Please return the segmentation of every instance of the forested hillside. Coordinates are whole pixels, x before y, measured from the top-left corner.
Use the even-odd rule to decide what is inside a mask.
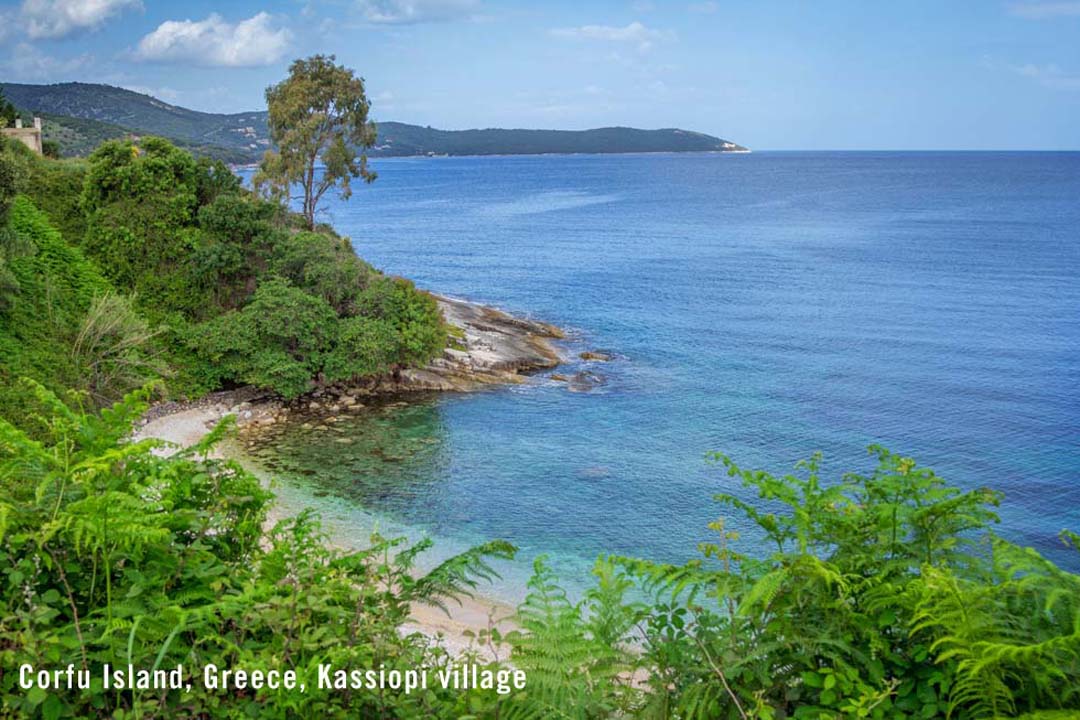
[[[238,180],[220,161],[198,160],[162,139],[148,138],[142,142],[110,141],[99,147],[86,162],[39,159],[16,143],[6,142],[3,150],[9,190],[10,219],[0,257],[4,313],[0,317],[0,342],[6,360],[0,372],[0,412],[9,417],[26,398],[18,379],[28,375],[56,392],[79,389],[94,408],[104,406],[152,379],[159,379],[158,392],[171,397],[190,397],[238,383],[252,384],[294,397],[314,384],[389,372],[440,354],[446,337],[435,301],[403,280],[385,277],[356,257],[348,240],[323,227],[314,232],[297,229],[293,216],[242,189]]]
[[[265,112],[230,114],[205,113],[169,104],[148,95],[108,85],[80,83],[63,83],[51,85],[32,85],[0,82],[0,90],[17,106],[25,111],[54,116],[53,120],[59,122],[59,116],[105,123],[135,133],[161,136],[193,146],[229,150],[250,161],[256,160],[269,145]]]

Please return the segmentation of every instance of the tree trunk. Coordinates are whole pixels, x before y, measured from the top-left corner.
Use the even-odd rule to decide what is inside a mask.
[[[313,192],[314,184],[314,172],[317,156],[312,156],[309,161],[306,176],[304,183],[304,204],[303,211],[309,230],[314,230],[315,221],[314,216],[315,212]]]

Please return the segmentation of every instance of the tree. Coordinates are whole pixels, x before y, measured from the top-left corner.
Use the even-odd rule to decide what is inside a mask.
[[[371,183],[377,175],[368,168],[363,150],[375,144],[376,128],[368,119],[369,103],[365,93],[364,81],[347,68],[334,64],[335,56],[316,55],[292,62],[289,77],[266,91],[270,137],[276,148],[265,154],[255,178],[256,187],[282,202],[290,199],[290,188],[298,184],[302,189],[302,214],[309,229],[313,229],[318,206],[325,193],[336,187],[340,187],[340,197],[347,200],[351,195],[351,180],[358,177]],[[321,175],[315,172],[319,162],[323,167]]]
[[[19,117],[19,113],[16,107],[6,98],[0,89],[0,127],[9,127],[14,123],[15,119]]]

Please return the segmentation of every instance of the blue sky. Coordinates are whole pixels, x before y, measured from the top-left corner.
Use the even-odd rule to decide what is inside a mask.
[[[167,3],[150,0],[11,0],[0,3],[0,80],[15,82],[102,81],[146,92],[173,103],[207,111],[231,112],[262,108],[264,87],[284,77],[290,59],[319,52],[332,54],[366,78],[375,117],[447,128],[490,127],[583,128],[610,125],[686,128],[706,132],[762,149],[1080,149],[1080,0],[850,2],[765,2],[644,0],[509,2],[494,0],[301,0]]]

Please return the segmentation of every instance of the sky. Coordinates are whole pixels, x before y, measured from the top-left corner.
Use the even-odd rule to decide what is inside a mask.
[[[374,118],[446,128],[505,127],[577,129],[616,125],[651,128],[676,127],[704,132],[760,149],[1080,149],[1080,0],[734,1],[591,0],[518,2],[494,0],[254,0],[162,2],[151,0],[0,0],[0,81],[36,83],[75,81],[108,83],[151,94],[167,102],[209,112],[238,112],[264,108],[264,88],[286,77],[290,60],[318,53],[330,54],[365,78]]]

